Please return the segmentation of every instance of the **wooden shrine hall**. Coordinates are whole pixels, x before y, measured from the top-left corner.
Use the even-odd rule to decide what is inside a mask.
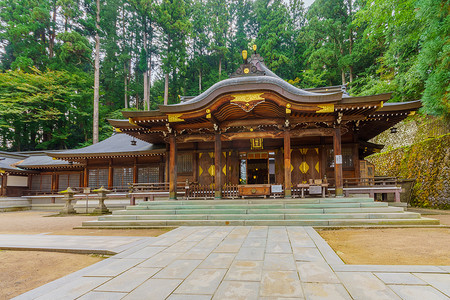
[[[149,143],[165,149],[162,177],[168,182],[170,199],[177,199],[177,183],[184,182],[213,189],[215,199],[226,197],[231,188],[241,196],[259,196],[277,192],[288,198],[303,185],[311,183],[330,185],[337,196],[343,195],[344,178],[361,178],[373,176],[373,170],[368,170],[363,157],[378,151],[384,146],[367,142],[372,138],[393,126],[421,107],[420,101],[387,104],[391,93],[354,97],[350,96],[343,86],[309,89],[299,89],[279,77],[266,67],[261,56],[255,52],[249,59],[243,51],[244,62],[230,77],[217,83],[196,97],[183,97],[181,103],[170,105],[160,105],[158,110],[123,112],[124,120],[108,120],[117,130]]]

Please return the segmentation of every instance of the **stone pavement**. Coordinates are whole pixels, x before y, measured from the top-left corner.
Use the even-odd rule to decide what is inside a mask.
[[[20,235],[4,234],[0,236],[0,249],[6,250],[8,249],[31,250],[51,250],[55,251],[77,253],[116,254],[142,242],[148,242],[156,238],[129,237],[113,236],[88,236],[46,235],[42,234],[28,235]]]
[[[262,226],[246,227],[233,226],[221,227],[181,227],[156,238],[141,238],[119,246],[117,255],[21,295],[15,299],[191,299],[199,300],[208,299],[376,299],[450,299],[450,266],[393,266],[371,265],[345,265],[313,228],[309,227]],[[107,240],[114,237],[102,237]],[[5,240],[0,240],[1,247]],[[61,242],[66,237],[60,237]]]

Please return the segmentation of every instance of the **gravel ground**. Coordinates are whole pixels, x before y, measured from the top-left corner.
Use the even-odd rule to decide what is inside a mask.
[[[402,265],[450,265],[450,258],[449,254],[450,244],[450,228],[394,228],[390,229],[358,229],[324,230],[318,232],[329,244],[345,263],[350,264]]]
[[[147,229],[129,230],[87,229],[73,229],[74,227],[81,226],[83,221],[96,220],[97,216],[72,215],[63,217],[57,216],[55,212],[25,211],[19,211],[17,212],[8,212],[0,213],[0,234],[41,234],[64,235],[76,235],[99,236],[157,236],[171,230],[169,229]]]

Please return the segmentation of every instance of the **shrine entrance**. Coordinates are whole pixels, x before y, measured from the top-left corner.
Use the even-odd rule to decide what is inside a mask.
[[[247,162],[247,177],[248,179],[247,183],[250,184],[266,184],[268,183],[269,175],[268,177],[269,172],[268,167],[268,159],[248,159]]]

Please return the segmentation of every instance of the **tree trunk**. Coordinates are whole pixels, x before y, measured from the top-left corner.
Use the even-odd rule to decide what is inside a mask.
[[[93,144],[97,143],[99,139],[99,65],[100,57],[99,53],[100,49],[100,43],[99,32],[100,28],[99,24],[100,20],[100,0],[97,0],[96,3],[97,3],[96,26],[97,31],[95,37],[95,53],[94,88],[94,96],[93,119]]]
[[[128,108],[128,94],[127,96],[128,90],[128,77],[127,70],[128,72],[127,63],[125,60],[124,65],[124,108]]]
[[[147,31],[146,20],[144,17],[144,27],[143,40],[143,44],[145,56],[145,68],[143,76],[144,84],[144,96],[143,94],[144,100],[144,110],[149,110],[148,91],[148,69],[147,71],[148,66],[148,62],[147,58],[148,54],[147,43]]]
[[[345,85],[346,83],[345,77],[345,73],[343,69],[341,71],[342,85]]]
[[[221,80],[221,76],[222,66],[222,59],[220,56],[219,61],[219,80]]]
[[[199,71],[199,95],[202,91],[202,72],[200,68]]]
[[[352,54],[353,40],[353,32],[350,24],[349,37],[349,52],[350,56]],[[349,17],[352,22],[352,0],[350,0],[348,1],[349,11]],[[350,69],[349,79],[350,83],[353,81],[353,69],[352,62],[349,67]]]
[[[52,28],[51,33],[49,41],[49,58],[53,58],[54,54],[54,42],[56,34],[56,11],[57,9],[56,0],[53,1],[53,5]]]
[[[168,104],[168,100],[169,84],[169,75],[168,71],[165,75],[165,79],[164,92],[164,105],[167,105]]]
[[[148,63],[148,110],[150,110],[150,108],[152,100],[150,96],[151,96],[150,91],[152,88],[152,53],[150,52]],[[151,42],[150,43],[151,45]]]

